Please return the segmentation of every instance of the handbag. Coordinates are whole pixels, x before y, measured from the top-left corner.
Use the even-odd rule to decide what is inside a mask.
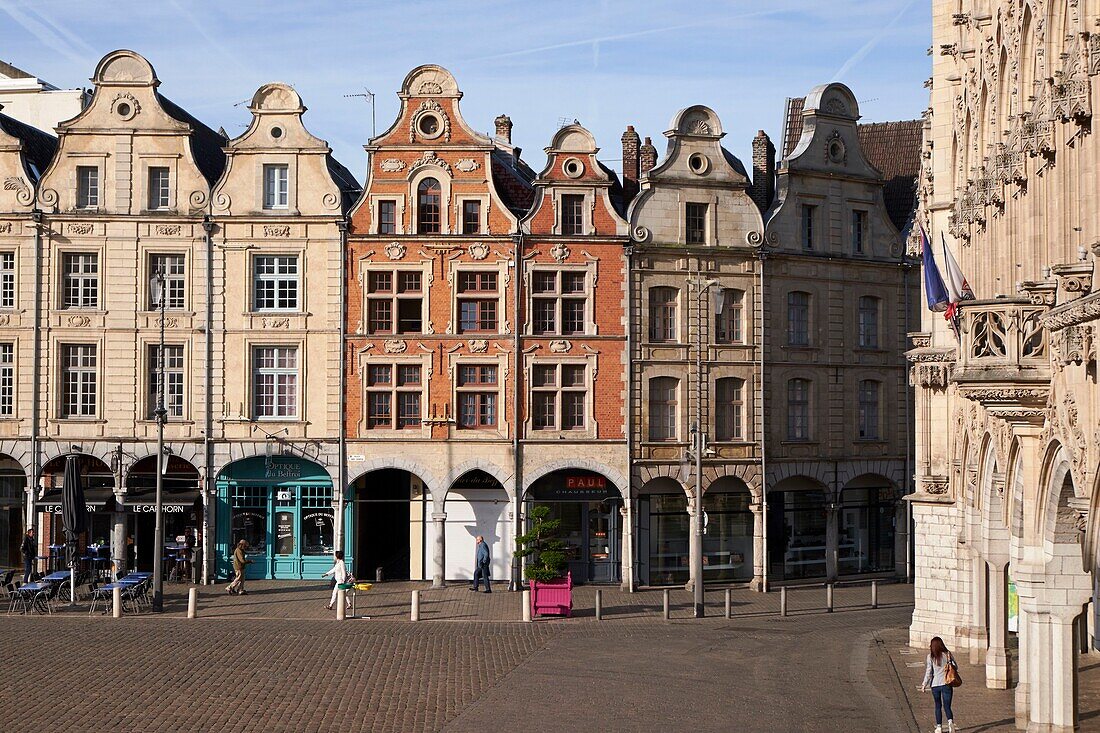
[[[959,673],[956,661],[953,656],[949,653],[948,663],[944,675],[945,684],[954,688],[962,685],[962,679]]]

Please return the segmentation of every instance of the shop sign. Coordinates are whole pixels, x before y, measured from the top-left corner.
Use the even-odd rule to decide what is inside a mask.
[[[62,506],[59,504],[48,504],[40,505],[40,512],[58,515],[62,515]],[[102,509],[104,508],[98,505],[86,504],[88,512],[93,513],[104,510]]]
[[[597,475],[595,476],[565,476],[565,488],[568,490],[581,490],[606,489],[607,481],[605,477]]]
[[[290,555],[294,554],[295,537],[294,536],[294,512],[278,512],[275,516],[276,554],[281,555]]]
[[[156,513],[156,508],[155,504],[135,504],[125,506],[134,513]],[[178,504],[170,504],[162,503],[162,513],[185,513],[188,508],[186,505]]]
[[[532,492],[532,498],[555,501],[602,501],[616,495],[612,486],[604,476],[593,473],[579,473],[569,474],[563,473],[546,476],[538,482]]]
[[[292,491],[288,490],[278,490],[276,494],[276,501],[291,501],[293,497],[292,496]]]
[[[276,457],[268,457],[265,461],[265,478],[288,479],[296,479],[301,478],[301,463],[296,460],[282,460]]]

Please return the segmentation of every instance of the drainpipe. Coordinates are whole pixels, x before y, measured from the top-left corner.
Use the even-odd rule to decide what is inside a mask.
[[[215,503],[211,501],[214,489],[213,465],[214,465],[212,432],[213,424],[212,372],[213,368],[213,291],[214,287],[213,268],[214,263],[213,240],[214,220],[210,214],[205,214],[203,220],[204,240],[206,259],[205,346],[205,363],[204,384],[205,396],[204,425],[204,459],[205,485],[202,493],[203,501],[203,541],[202,584],[209,584],[212,580],[214,567],[211,559],[213,555],[214,539],[211,535],[211,528],[216,525],[212,520],[211,514]]]
[[[626,526],[623,530],[627,533],[629,545],[629,561],[626,567],[627,575],[625,580],[626,590],[631,593],[635,592],[635,568],[639,562],[635,555],[636,550],[635,533],[636,522],[633,501],[633,488],[632,483],[634,427],[633,423],[634,365],[634,355],[633,322],[631,310],[634,301],[633,268],[634,247],[628,243],[624,248],[626,264],[625,282],[626,300],[626,342],[625,346],[627,359],[626,368],[626,379],[627,395],[625,401],[625,411],[626,463],[627,497],[628,509],[626,515]]]
[[[762,247],[756,251],[759,264],[758,273],[758,293],[760,334],[759,361],[759,388],[758,401],[761,418],[759,432],[761,475],[760,479],[761,491],[761,506],[763,537],[761,591],[766,593],[769,589],[768,581],[769,569],[768,536],[768,516],[766,450],[767,425],[765,415],[765,364],[766,320],[764,290],[764,276],[766,253]]]
[[[345,532],[344,519],[346,496],[347,473],[346,468],[346,433],[345,426],[346,404],[345,342],[346,332],[345,320],[346,314],[346,280],[347,268],[346,263],[348,222],[346,216],[336,222],[339,233],[340,244],[339,327],[339,409],[338,444],[337,511],[334,524],[334,547],[345,549]]]
[[[34,231],[34,307],[31,424],[31,474],[26,490],[26,528],[35,527],[35,501],[37,492],[39,469],[39,439],[41,359],[41,302],[43,291],[41,279],[42,257],[42,238],[43,216],[41,211],[36,208],[32,213]],[[36,531],[36,536],[40,538],[42,533]]]
[[[522,404],[522,330],[523,324],[521,318],[522,294],[522,274],[524,239],[522,232],[518,232],[513,236],[514,254],[514,325],[513,432],[514,486],[513,513],[513,530],[516,539],[513,550],[510,587],[511,591],[520,591],[522,587],[521,563],[518,554],[518,538],[523,532],[522,515],[521,511],[523,488],[521,446],[520,435],[523,425],[520,416]]]

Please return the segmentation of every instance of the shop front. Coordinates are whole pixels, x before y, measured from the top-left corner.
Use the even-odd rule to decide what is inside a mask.
[[[821,485],[789,478],[768,493],[768,515],[767,538],[769,565],[769,577],[775,580],[787,580],[827,576],[827,562],[828,508],[825,490]]]
[[[115,477],[109,466],[94,456],[73,454],[81,476],[86,505],[89,512],[85,546],[110,547],[114,519],[121,508],[116,500],[115,491]],[[66,540],[63,528],[61,499],[65,464],[70,456],[59,456],[46,463],[41,472],[42,494],[37,498],[36,508],[41,526],[41,537],[45,539],[49,553],[48,568],[62,567]]]
[[[186,545],[189,530],[196,553],[204,546],[201,537],[204,510],[200,492],[200,477],[197,469],[187,461],[171,454],[167,459],[162,480],[162,511],[166,565],[173,567],[187,556],[176,549],[178,545]],[[126,480],[127,489],[122,507],[127,517],[127,541],[130,554],[128,567],[151,572],[153,564],[156,510],[156,489],[155,456],[150,456],[135,463]],[[199,555],[189,558],[201,566],[202,559]]]
[[[842,493],[838,546],[838,574],[843,575],[866,573],[891,572],[895,570],[896,546],[896,527],[898,504],[897,491],[884,479],[879,481],[867,480],[858,480],[844,489]]]
[[[24,516],[26,476],[21,465],[9,456],[0,455],[0,567],[17,567],[21,565],[21,555],[20,550],[24,528]]]
[[[216,565],[219,578],[228,577],[232,571],[232,551],[241,538],[247,542],[246,553],[251,560],[246,577],[252,579],[292,579],[317,578],[332,565],[334,534],[333,488],[330,476],[322,466],[294,456],[276,455],[249,458],[229,464],[216,479],[217,503]]]
[[[563,540],[568,559],[568,567],[574,583],[615,583],[620,579],[621,518],[620,511],[622,500],[618,489],[604,476],[593,471],[564,469],[549,474],[537,480],[528,490],[525,497],[525,515],[529,518],[532,507],[544,505],[550,508],[549,519],[561,519],[559,538]]]
[[[491,561],[491,577],[495,580],[505,580],[509,578],[512,555],[513,539],[510,502],[503,486],[496,478],[481,470],[472,470],[456,480],[448,492],[445,503],[445,578],[452,580],[469,580],[473,577],[476,537],[483,537],[489,549]],[[429,544],[434,536],[435,529],[429,525]]]

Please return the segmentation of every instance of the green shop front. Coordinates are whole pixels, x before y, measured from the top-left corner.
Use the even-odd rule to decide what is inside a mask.
[[[247,555],[252,561],[246,572],[247,579],[315,579],[332,566],[334,534],[333,484],[328,472],[318,464],[294,456],[272,455],[244,459],[230,464],[217,476],[217,571],[220,578],[229,577],[232,571],[232,551],[241,538],[247,542]]]

